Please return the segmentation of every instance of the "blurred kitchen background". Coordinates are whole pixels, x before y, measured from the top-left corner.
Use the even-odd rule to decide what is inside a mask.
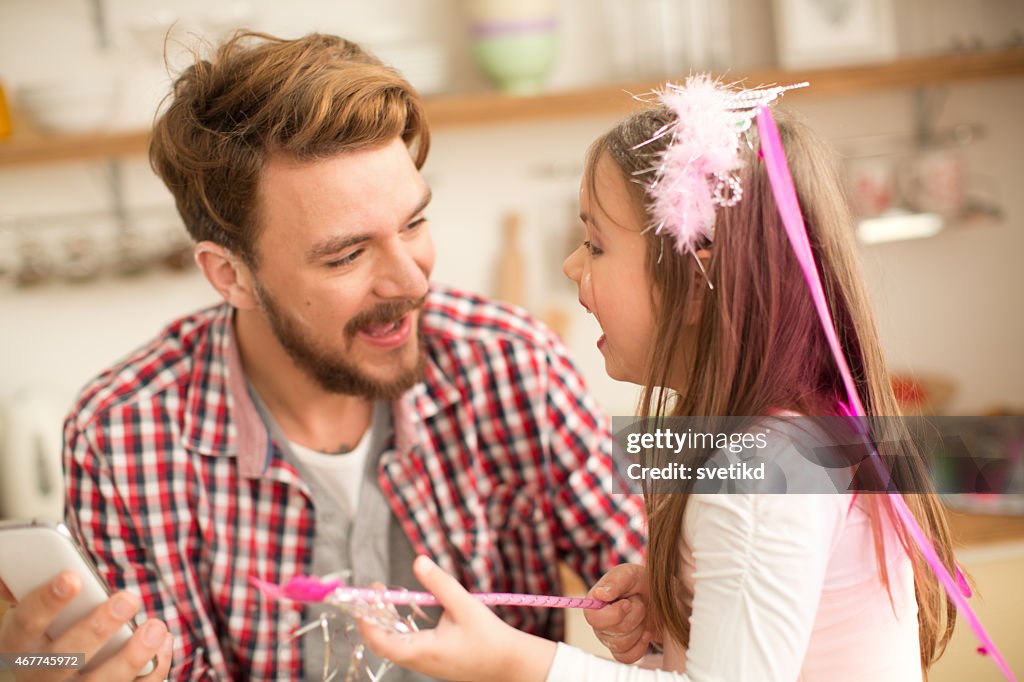
[[[0,0],[0,172],[0,516],[59,515],[60,420],[82,383],[156,333],[166,321],[217,299],[192,264],[188,241],[167,193],[145,160],[147,128],[187,48],[218,40],[233,28],[248,27],[291,38],[310,31],[332,32],[360,41],[403,72],[427,96],[434,137],[425,175],[436,196],[428,214],[439,254],[434,280],[518,302],[560,331],[600,401],[613,414],[631,414],[636,388],[608,380],[594,344],[599,333],[559,271],[562,258],[581,239],[575,200],[586,145],[635,105],[628,93],[642,94],[662,81],[706,69],[749,85],[810,80],[811,87],[783,98],[843,152],[862,255],[889,361],[899,373],[895,386],[909,409],[938,415],[1024,412],[1024,126],[1024,2],[1017,0],[552,0],[201,1],[191,0]],[[976,679],[989,679],[987,663],[967,662]],[[1024,562],[1023,544],[1008,555]]]

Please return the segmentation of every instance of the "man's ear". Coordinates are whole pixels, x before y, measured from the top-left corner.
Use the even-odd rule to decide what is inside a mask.
[[[194,259],[206,278],[223,299],[237,309],[249,309],[257,307],[258,302],[254,287],[254,280],[250,268],[230,251],[224,247],[209,241],[201,241],[194,246]]]

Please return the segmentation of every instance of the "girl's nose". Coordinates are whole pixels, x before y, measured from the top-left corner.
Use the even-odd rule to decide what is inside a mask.
[[[563,272],[567,278],[579,284],[582,271],[582,262],[581,245],[574,250],[563,262]]]

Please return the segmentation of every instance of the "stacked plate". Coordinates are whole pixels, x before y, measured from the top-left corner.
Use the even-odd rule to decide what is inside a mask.
[[[99,130],[107,125],[115,111],[117,92],[116,83],[110,75],[95,74],[23,84],[15,92],[15,99],[18,107],[31,121],[34,126],[43,131],[54,133],[81,133]]]
[[[413,86],[422,95],[432,95],[444,93],[448,86],[448,62],[444,51],[440,45],[423,41],[413,42],[390,42],[372,46],[373,53],[385,63],[397,69]]]

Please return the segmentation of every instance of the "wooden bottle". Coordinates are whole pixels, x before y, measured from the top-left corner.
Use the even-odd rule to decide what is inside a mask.
[[[501,254],[497,270],[497,288],[496,297],[500,300],[518,306],[525,307],[525,284],[524,280],[525,266],[524,256],[519,246],[519,235],[521,223],[521,216],[517,213],[511,212],[505,215],[502,226],[502,241]]]

